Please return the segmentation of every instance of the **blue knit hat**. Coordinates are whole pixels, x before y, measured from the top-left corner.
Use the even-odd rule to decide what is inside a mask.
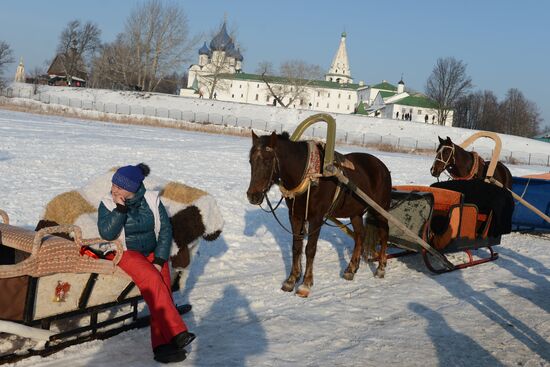
[[[139,165],[133,166],[130,165],[119,168],[115,173],[112,178],[112,183],[127,191],[134,193],[138,191],[145,177],[149,174],[150,170],[148,166],[141,162]]]

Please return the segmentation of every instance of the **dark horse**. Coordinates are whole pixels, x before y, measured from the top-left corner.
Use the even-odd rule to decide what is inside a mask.
[[[440,143],[437,149],[435,159],[431,169],[432,176],[437,177],[446,169],[454,179],[471,179],[478,178],[482,179],[486,177],[488,167],[490,162],[484,160],[482,165],[477,155],[472,152],[468,152],[458,145],[454,144],[449,137],[445,140],[438,137]],[[508,168],[499,161],[496,166],[493,177],[501,183],[507,188],[511,189],[512,181],[512,176]]]
[[[327,215],[338,218],[349,217],[353,226],[355,247],[348,266],[343,275],[345,279],[352,280],[359,266],[366,229],[362,216],[369,208],[360,198],[344,188],[338,193],[338,198],[334,198],[339,182],[335,177],[320,177],[317,185],[312,184],[308,198],[307,192],[291,197],[285,198],[289,213],[293,239],[292,270],[282,286],[282,290],[289,292],[293,290],[302,273],[301,258],[304,238],[307,234],[306,257],[306,267],[303,282],[296,291],[299,296],[307,297],[313,284],[313,262],[320,230]],[[267,135],[259,137],[252,132],[252,147],[249,155],[251,167],[251,179],[247,194],[249,202],[256,205],[261,204],[266,193],[275,182],[288,190],[300,186],[308,161],[308,142],[294,142],[289,139],[288,133]],[[349,179],[387,211],[391,201],[391,178],[389,170],[379,159],[367,153],[351,153],[341,157],[345,160],[341,168]],[[371,208],[369,216],[376,227],[381,248],[376,276],[383,278],[386,264],[386,249],[389,229],[387,220]],[[321,151],[321,162],[325,151]]]

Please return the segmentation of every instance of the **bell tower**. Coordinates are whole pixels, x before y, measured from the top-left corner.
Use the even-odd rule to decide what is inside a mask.
[[[346,34],[344,31],[341,35],[340,43],[337,51],[334,57],[330,68],[328,72],[325,76],[326,81],[330,81],[337,82],[341,84],[351,83],[353,82],[349,65],[346,47]]]

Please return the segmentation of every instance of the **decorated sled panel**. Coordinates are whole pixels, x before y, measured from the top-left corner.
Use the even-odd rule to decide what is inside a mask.
[[[415,191],[414,192],[393,190],[392,193],[392,201],[390,213],[398,219],[410,230],[421,238],[427,241],[427,235],[429,228],[429,223],[431,218],[433,205],[433,194]],[[397,243],[402,247],[409,250],[417,252],[421,251],[421,247],[414,238],[410,237],[397,227],[390,224],[389,240],[393,243]]]

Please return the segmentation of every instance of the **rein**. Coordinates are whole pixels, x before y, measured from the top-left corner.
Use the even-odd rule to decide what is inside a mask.
[[[271,212],[278,223],[286,232],[294,236],[304,236],[303,232],[295,233],[288,229],[279,219],[275,212],[279,205],[283,199],[283,196],[275,208],[274,209],[266,193],[264,196],[268,205],[270,209],[269,211],[264,209],[260,207],[263,211],[267,212]],[[327,225],[333,227],[339,227],[329,224],[327,221],[333,209],[332,205],[320,226],[313,231],[308,230],[307,237],[316,232],[320,230],[323,225]],[[336,189],[335,200],[338,196],[340,190]]]

